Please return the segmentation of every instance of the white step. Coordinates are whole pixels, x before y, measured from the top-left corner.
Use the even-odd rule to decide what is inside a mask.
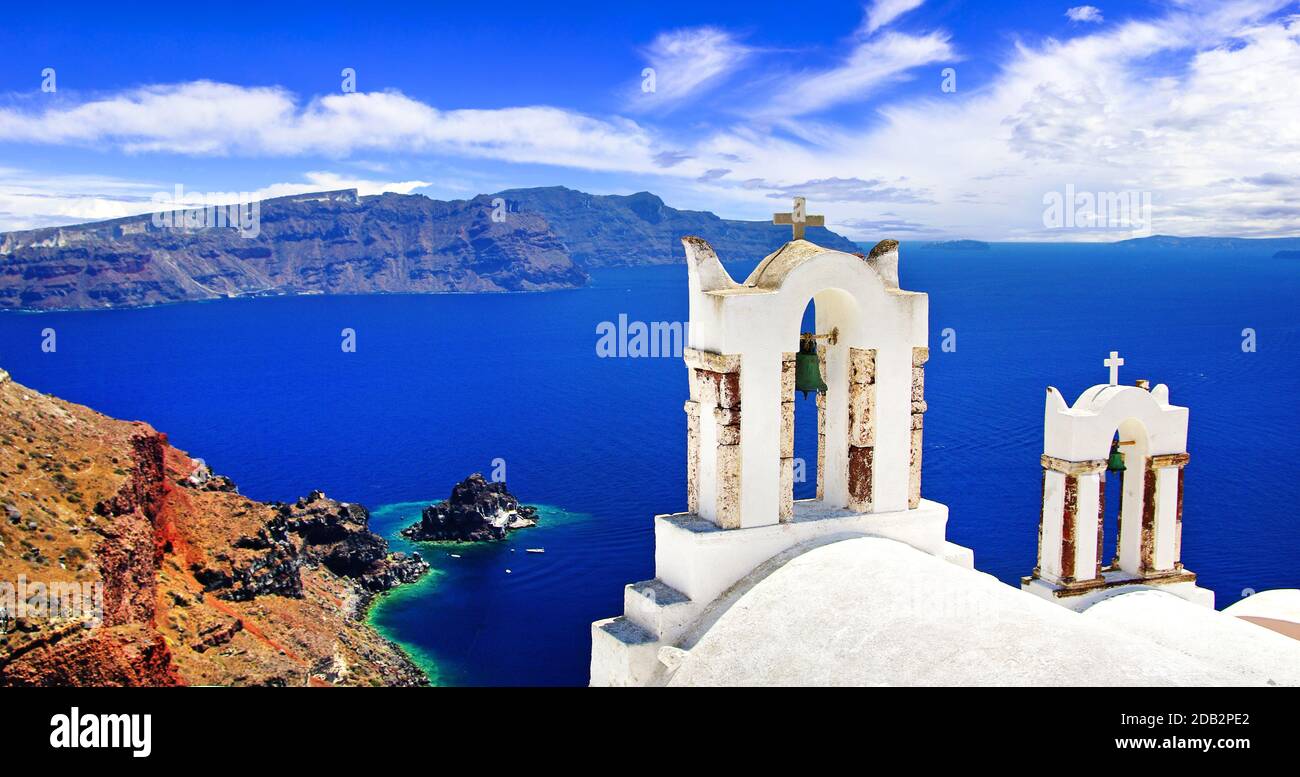
[[[657,579],[630,584],[625,587],[624,614],[627,619],[654,635],[660,643],[669,644],[676,642],[695,621],[701,608],[684,594]]]
[[[659,643],[652,634],[624,617],[618,617],[592,623],[592,652],[590,674],[590,686],[597,687],[617,685],[622,686],[647,686],[663,671],[658,659]]]

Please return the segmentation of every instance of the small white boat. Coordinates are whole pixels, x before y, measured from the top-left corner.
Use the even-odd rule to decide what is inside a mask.
[[[462,556],[459,554],[450,554],[450,557],[454,559],[460,559]]]
[[[525,550],[528,553],[540,554],[545,553],[545,548],[529,548]]]
[[[507,569],[506,572],[507,575],[510,574],[510,570]]]

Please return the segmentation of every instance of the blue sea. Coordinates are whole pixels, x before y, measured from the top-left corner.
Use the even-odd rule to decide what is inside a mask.
[[[422,546],[435,569],[427,579],[380,600],[371,620],[415,656],[437,683],[453,685],[578,685],[587,682],[590,621],[621,613],[623,584],[653,576],[652,515],[684,509],[686,371],[680,358],[599,358],[596,328],[603,321],[686,321],[687,303],[684,266],[598,270],[589,288],[516,295],[360,296],[245,299],[116,311],[0,315],[0,363],[17,381],[120,418],[145,420],[259,500],[291,500],[314,489],[371,507],[374,528],[408,550],[395,533],[470,472],[500,470],[521,500],[542,506],[543,523],[492,546]],[[1035,564],[1044,388],[1055,384],[1069,399],[1108,376],[1101,360],[1113,349],[1127,359],[1120,378],[1168,383],[1173,402],[1191,407],[1183,560],[1226,606],[1250,590],[1300,586],[1300,482],[1294,461],[1300,388],[1299,265],[1258,252],[1087,245],[996,244],[987,252],[902,247],[902,286],[930,293],[931,359],[928,372],[923,494],[951,506],[949,537],[975,549],[977,566],[1012,585]],[[797,408],[797,454],[810,462],[799,496],[812,494],[815,416],[810,399]],[[356,330],[356,353],[340,349],[344,328]],[[55,330],[55,352],[40,349],[46,328]],[[1254,330],[1256,351],[1242,350],[1245,329]],[[729,268],[742,278],[758,259]]]

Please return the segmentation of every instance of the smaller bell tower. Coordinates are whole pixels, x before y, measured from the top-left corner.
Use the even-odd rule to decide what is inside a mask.
[[[593,623],[592,685],[650,684],[665,671],[659,648],[678,646],[713,602],[761,572],[773,557],[852,536],[885,536],[967,567],[973,567],[972,551],[946,542],[947,507],[922,497],[921,458],[924,413],[924,366],[928,358],[928,296],[898,287],[898,242],[883,240],[866,256],[828,249],[804,239],[804,227],[823,225],[823,217],[808,214],[800,197],[791,212],[775,215],[775,223],[791,225],[794,238],[763,259],[744,282],[735,282],[705,239],[685,236],[691,339],[684,355],[688,392],[684,405],[687,443],[685,511],[655,516],[655,578],[626,586],[623,616]],[[817,391],[818,429],[817,498],[794,501],[794,407],[796,390]],[[815,302],[815,332],[802,332],[801,325],[809,300]]]
[[[1141,380],[1130,386],[1120,385],[1118,371],[1125,361],[1114,351],[1101,363],[1109,369],[1109,383],[1090,387],[1069,407],[1056,387],[1047,388],[1045,415],[1038,562],[1031,574],[1023,578],[1021,588],[1078,611],[1108,596],[1142,587],[1154,587],[1213,608],[1214,592],[1196,585],[1196,575],[1181,562],[1184,469],[1191,459],[1186,449],[1189,409],[1170,404],[1168,387]],[[1106,482],[1113,477],[1122,481],[1119,504],[1108,506],[1117,519],[1114,546],[1105,546]]]

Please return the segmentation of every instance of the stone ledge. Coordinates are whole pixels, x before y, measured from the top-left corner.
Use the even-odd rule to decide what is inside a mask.
[[[737,354],[726,355],[714,352],[700,350],[688,347],[684,349],[683,356],[684,360],[689,367],[721,373],[734,373],[740,371],[741,357]]]
[[[1074,610],[1081,612],[1101,600],[1134,590],[1153,589],[1163,590],[1193,603],[1213,608],[1214,592],[1196,585],[1196,574],[1182,569],[1177,569],[1142,577],[1116,570],[1104,572],[1103,578],[1063,584],[1050,582],[1035,575],[1021,577],[1021,589]]]
[[[1054,471],[1066,475],[1078,475],[1098,473],[1106,468],[1107,460],[1091,460],[1075,462],[1064,460],[1044,454],[1040,457],[1043,469]]]
[[[1190,458],[1190,453],[1172,454],[1156,455],[1149,457],[1147,465],[1149,469],[1153,470],[1162,468],[1173,467],[1181,468],[1186,466],[1189,462]]]

